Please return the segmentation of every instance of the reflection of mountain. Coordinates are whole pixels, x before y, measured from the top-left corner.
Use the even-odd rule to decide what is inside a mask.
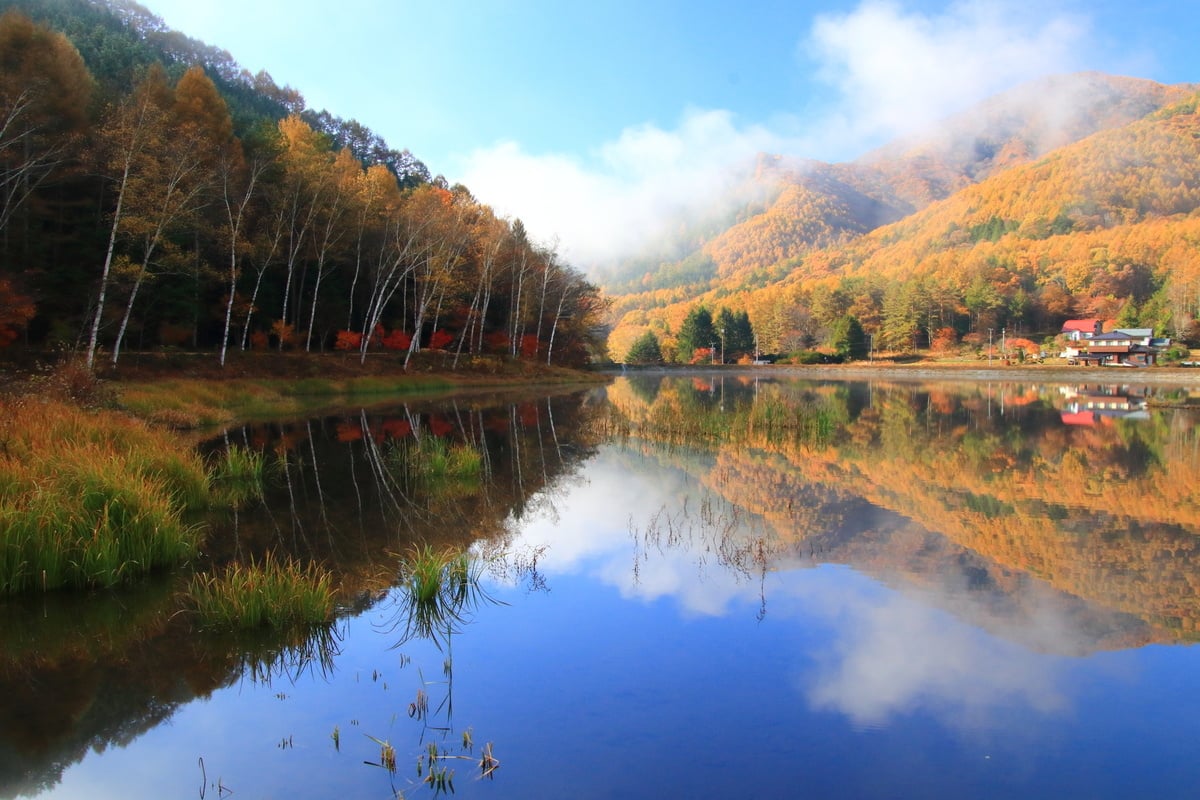
[[[872,385],[866,403],[856,387],[824,388],[808,384],[766,384],[710,410],[685,397],[696,390],[687,383],[663,385],[655,402],[726,417],[721,435],[698,443],[717,451],[715,466],[701,474],[707,485],[769,521],[779,537],[824,547],[824,560],[844,561],[872,574],[930,583],[954,574],[1003,598],[1016,614],[1039,582],[1078,600],[1077,622],[1096,632],[1096,646],[1112,647],[1152,640],[1194,639],[1200,619],[1196,531],[1200,529],[1200,488],[1194,482],[1196,437],[1189,420],[1174,412],[1155,412],[1152,420],[1083,429],[1065,426],[1053,405],[1027,388],[972,386],[961,392],[945,387]],[[654,439],[656,410],[614,386],[610,394],[637,436]],[[821,409],[822,418],[846,420],[836,431],[817,439],[804,433],[803,419]],[[775,414],[792,414],[793,424],[758,434],[752,425],[766,406]],[[876,511],[870,525],[860,522],[868,509]]]

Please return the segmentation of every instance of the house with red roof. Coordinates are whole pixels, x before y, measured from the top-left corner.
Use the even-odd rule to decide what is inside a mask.
[[[1076,341],[1098,335],[1102,332],[1103,322],[1098,319],[1078,319],[1065,321],[1060,332],[1072,341]]]

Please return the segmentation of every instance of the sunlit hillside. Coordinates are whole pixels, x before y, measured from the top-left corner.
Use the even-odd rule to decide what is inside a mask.
[[[924,140],[896,143],[848,165],[780,164],[784,188],[771,206],[709,241],[701,251],[713,262],[715,278],[698,292],[658,291],[616,294],[610,351],[619,359],[626,342],[650,329],[669,350],[679,321],[695,304],[749,311],[764,352],[785,352],[822,345],[833,322],[849,312],[886,348],[902,351],[929,344],[939,330],[951,330],[954,340],[990,328],[1052,333],[1071,315],[1118,318],[1180,338],[1188,337],[1198,310],[1192,288],[1200,264],[1193,254],[1200,197],[1200,130],[1193,87],[1089,74],[1043,81],[1003,95],[947,123],[943,130]]]

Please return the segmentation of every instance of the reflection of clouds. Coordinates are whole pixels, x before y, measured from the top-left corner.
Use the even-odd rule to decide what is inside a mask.
[[[679,519],[684,498],[691,495],[692,519],[700,490],[694,478],[681,471],[668,468],[651,459],[646,461],[646,469],[630,468],[636,456],[614,447],[606,448],[587,466],[587,481],[571,487],[557,503],[566,513],[522,520],[513,548],[535,548],[546,545],[537,565],[545,575],[584,573],[618,589],[622,597],[651,601],[666,597],[674,598],[688,614],[721,615],[736,597],[756,598],[758,585],[742,575],[717,565],[717,555],[706,551],[695,535],[679,546],[649,544],[639,557],[634,534],[643,535],[653,519],[669,516]]]
[[[1024,586],[1019,607],[996,601],[999,595],[968,591],[966,576],[954,569],[905,595],[853,570],[826,565],[815,569],[812,561],[795,555],[773,559],[765,581],[769,618],[822,631],[811,643],[813,668],[802,676],[802,691],[813,708],[845,714],[857,726],[880,726],[905,713],[932,714],[950,727],[973,728],[1012,706],[1048,714],[1068,705],[1062,686],[1067,662],[1045,653],[1089,652],[1094,644],[1072,619],[1069,599],[1048,589]],[[760,587],[758,576],[722,565],[711,541],[693,531],[657,539],[643,535],[656,521],[670,518],[676,532],[694,522],[701,489],[694,477],[648,458],[642,470],[629,452],[608,446],[587,466],[587,479],[559,498],[561,515],[521,521],[514,547],[545,547],[538,566],[553,584],[553,575],[583,574],[617,589],[623,597],[647,601],[669,598],[687,615],[721,616],[731,607],[758,607]],[[997,637],[962,621],[983,622]],[[680,511],[690,495],[691,518]]]
[[[1058,685],[1062,677],[1053,660],[982,633],[940,612],[895,593],[876,598],[849,592],[814,597],[808,611],[827,618],[834,630],[826,652],[817,658],[817,667],[806,679],[804,691],[813,707],[843,713],[859,726],[883,725],[895,716],[919,710],[935,714],[949,724],[969,724],[1014,703],[1045,713],[1063,708],[1066,701]]]

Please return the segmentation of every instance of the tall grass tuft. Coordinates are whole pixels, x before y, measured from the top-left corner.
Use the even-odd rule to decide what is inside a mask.
[[[198,575],[191,582],[188,592],[200,627],[213,628],[247,629],[268,626],[279,628],[320,625],[332,619],[335,607],[335,594],[331,572],[315,564],[304,565],[292,560],[281,562],[268,553],[261,563],[253,560],[248,564],[232,564],[218,574]]]
[[[437,550],[426,544],[415,548],[402,561],[400,566],[399,609],[390,629],[401,633],[396,647],[412,639],[427,639],[440,648],[457,632],[479,606],[485,603],[498,603],[481,587],[482,564],[467,553],[450,550]]]
[[[389,462],[394,471],[399,472],[409,483],[434,487],[457,484],[462,485],[473,485],[478,482],[482,473],[482,457],[479,451],[467,444],[449,444],[443,439],[433,436],[424,436],[420,440],[404,442],[389,451]]]
[[[70,405],[27,397],[0,404],[0,596],[30,591],[115,585],[188,559],[198,548],[201,529],[184,521],[185,512],[201,510],[208,504],[208,478],[201,459],[173,436],[111,411],[86,411]]]
[[[263,453],[234,445],[228,448],[213,460],[210,467],[210,475],[214,500],[220,504],[239,509],[248,501],[262,498],[264,493],[265,459]]]

